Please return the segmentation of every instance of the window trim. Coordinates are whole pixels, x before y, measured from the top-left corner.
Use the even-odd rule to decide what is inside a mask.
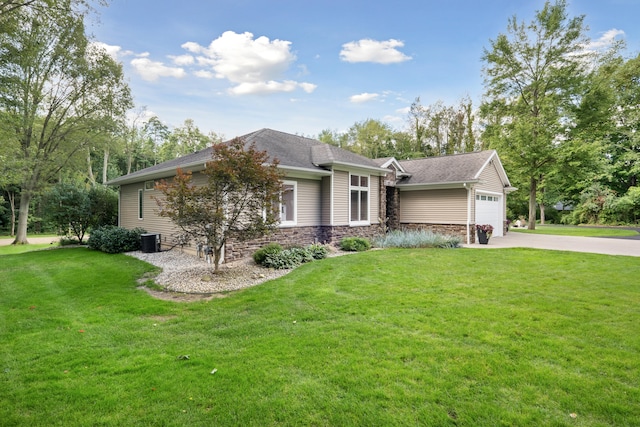
[[[370,219],[371,215],[371,176],[362,174],[353,173],[349,173],[349,207],[348,213],[350,226],[366,226],[371,225]],[[358,200],[360,201],[362,197],[361,193],[366,190],[367,210],[366,209],[367,219],[352,220],[352,191],[358,191]],[[361,178],[366,177],[367,179],[367,186],[365,187],[352,185],[352,179],[353,175],[359,177],[358,181],[361,183]],[[358,209],[360,215],[362,212],[362,208],[359,204]]]
[[[283,227],[297,226],[298,210],[298,189],[297,191],[298,182],[285,180],[282,183],[284,194],[284,186],[293,186],[293,206],[294,210],[293,215],[293,220],[285,221],[282,217],[282,208],[283,210],[282,195],[280,199],[279,212],[280,226]]]
[[[155,181],[153,180],[149,180],[144,182],[144,190],[147,191],[154,190],[155,188]]]

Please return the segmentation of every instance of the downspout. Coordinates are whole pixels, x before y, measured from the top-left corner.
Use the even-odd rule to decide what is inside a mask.
[[[467,183],[463,183],[464,188],[468,189],[467,190],[467,210],[466,233],[466,242],[467,244],[471,244],[471,236],[470,232],[471,220],[471,194],[472,196],[471,186],[467,187]]]

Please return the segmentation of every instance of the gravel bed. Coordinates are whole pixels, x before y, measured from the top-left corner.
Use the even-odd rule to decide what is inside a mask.
[[[266,281],[280,277],[291,271],[286,269],[280,270],[270,269],[259,266],[251,259],[221,265],[218,273],[213,275],[213,264],[208,264],[205,260],[176,249],[168,251],[149,253],[138,251],[125,253],[156,266],[162,268],[162,272],[153,280],[168,291],[184,293],[203,294],[209,294],[237,290],[258,285]]]

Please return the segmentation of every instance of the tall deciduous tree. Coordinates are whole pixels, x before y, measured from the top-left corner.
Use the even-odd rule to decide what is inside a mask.
[[[88,146],[96,119],[124,113],[131,103],[129,90],[123,79],[122,68],[106,52],[90,46],[84,28],[84,16],[73,9],[73,0],[57,0],[54,7],[46,9],[27,6],[14,10],[8,32],[0,33],[0,107],[10,119],[12,136],[7,143],[16,147],[18,154],[14,164],[19,169],[20,207],[15,244],[27,243],[27,220],[32,196],[56,176],[69,160]]]
[[[518,171],[523,185],[529,188],[529,211],[528,226],[534,230],[536,221],[536,201],[539,181],[558,158],[558,150],[563,132],[563,120],[568,112],[568,107],[584,75],[584,47],[587,41],[583,24],[583,16],[568,18],[566,1],[559,0],[553,4],[546,2],[543,8],[535,13],[535,19],[527,25],[518,21],[515,16],[508,21],[507,34],[500,34],[483,53],[486,95],[482,108],[485,115],[491,119],[484,136],[489,139],[493,148],[498,148],[506,164]]]
[[[266,152],[257,150],[253,144],[247,147],[241,139],[237,138],[226,144],[214,144],[212,160],[206,164],[203,174],[207,177],[207,184],[198,186],[192,183],[192,173],[178,170],[172,182],[161,181],[156,187],[164,196],[156,199],[160,215],[168,218],[184,232],[189,240],[194,239],[199,242],[204,242],[214,250],[214,271],[218,271],[223,248],[227,240],[247,241],[261,236],[274,229],[279,220],[279,208],[282,186],[281,181],[282,175],[278,168],[278,161],[269,158]]]

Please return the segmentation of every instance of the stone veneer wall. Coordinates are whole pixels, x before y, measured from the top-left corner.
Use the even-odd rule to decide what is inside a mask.
[[[302,227],[280,228],[272,234],[253,240],[245,242],[227,242],[225,249],[225,262],[229,262],[251,257],[256,250],[269,243],[276,242],[284,246],[307,246],[314,243],[331,244],[337,243],[344,237],[350,236],[371,238],[382,233],[382,226],[377,225],[355,227],[345,226],[314,226]]]
[[[457,236],[462,239],[462,243],[466,243],[467,236],[466,225],[462,224],[441,224],[403,223],[401,225],[401,229],[410,230],[424,230],[439,234]],[[475,228],[475,224],[470,224],[470,243],[475,243],[476,237]]]

